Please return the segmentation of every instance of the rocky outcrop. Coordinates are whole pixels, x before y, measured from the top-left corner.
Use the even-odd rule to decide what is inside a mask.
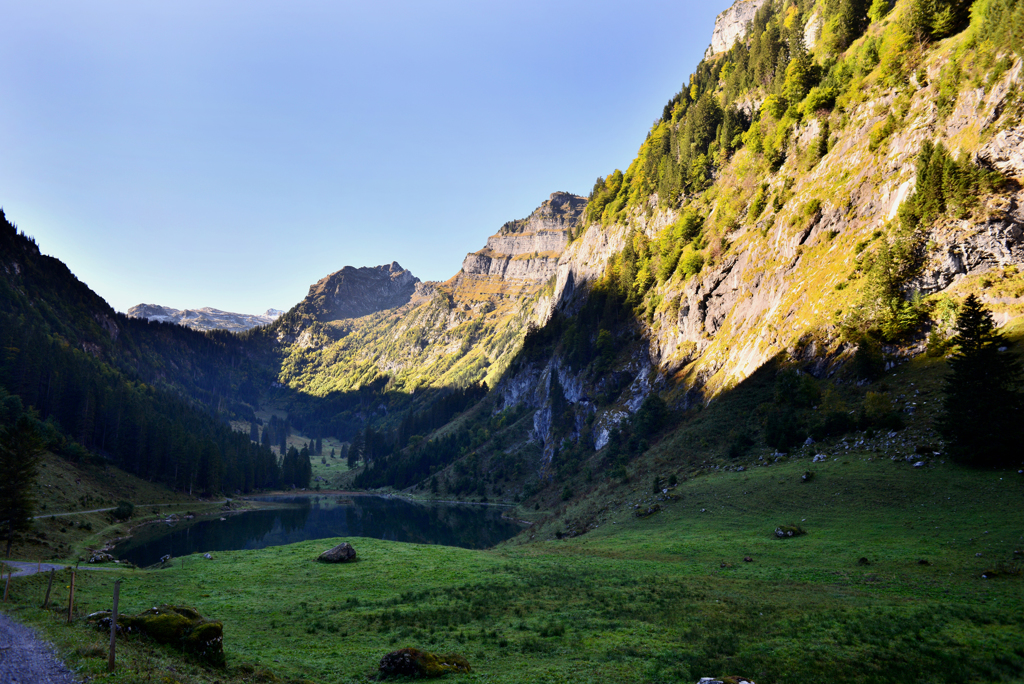
[[[931,232],[929,237],[932,246],[920,275],[909,283],[908,288],[926,295],[946,289],[964,276],[976,274],[998,267],[1013,265],[1024,265],[1024,191],[1010,197],[1006,208],[989,207],[989,219],[977,225],[967,221],[941,227]]]
[[[816,9],[808,19],[804,27],[804,44],[807,50],[811,50],[815,47],[821,35],[824,22],[821,13]]]
[[[710,46],[705,53],[705,58],[728,51],[736,41],[745,37],[748,23],[752,21],[756,13],[767,0],[738,0],[732,6],[717,16]]]
[[[380,311],[397,308],[409,302],[415,293],[420,282],[411,272],[403,268],[395,261],[388,265],[357,268],[349,266],[327,276],[311,286],[307,295],[295,308],[299,313],[314,316],[319,322],[326,322],[363,317]]]
[[[127,312],[128,317],[147,319],[151,321],[173,323],[198,330],[228,330],[234,332],[242,332],[258,326],[268,325],[278,318],[283,312],[275,309],[269,309],[263,314],[259,315],[232,313],[208,307],[192,310],[179,310],[159,305],[149,304],[140,304],[130,308]]]
[[[587,202],[585,198],[557,191],[527,218],[508,222],[494,235],[488,238],[485,249],[467,255],[462,268],[462,274],[488,276],[544,282],[554,273],[559,258],[569,242],[570,232],[578,223]]]
[[[1020,180],[1024,180],[1024,127],[1017,127],[1000,132],[978,151],[978,158],[1000,172]]]

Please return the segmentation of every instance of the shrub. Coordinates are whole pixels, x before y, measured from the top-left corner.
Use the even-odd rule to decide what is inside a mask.
[[[693,250],[692,246],[688,245],[681,257],[677,269],[684,277],[690,277],[699,274],[703,267],[704,263],[704,256],[699,252]]]
[[[880,21],[890,12],[890,5],[889,0],[873,0],[873,1],[868,11],[868,17],[873,24]]]
[[[113,516],[118,520],[127,520],[131,518],[134,512],[134,504],[125,500],[117,502],[119,503],[113,512]]]
[[[896,131],[899,123],[893,115],[889,114],[884,122],[880,122],[873,126],[869,134],[869,150],[874,153],[888,138],[892,133]]]
[[[767,205],[767,190],[765,185],[761,185],[756,192],[748,209],[747,218],[748,223],[754,223],[763,212]]]
[[[762,104],[761,109],[761,113],[767,113],[776,119],[780,118],[786,111],[788,107],[788,103],[784,97],[780,95],[769,95]]]
[[[834,88],[827,86],[816,86],[811,88],[804,100],[801,107],[805,114],[809,115],[819,111],[830,110],[834,107],[837,94]]]

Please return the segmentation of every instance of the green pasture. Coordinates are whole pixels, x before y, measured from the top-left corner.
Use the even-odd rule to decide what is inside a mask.
[[[227,671],[206,670],[135,637],[122,647],[122,664],[114,676],[105,675],[105,638],[77,622],[71,627],[36,607],[45,589],[44,576],[15,580],[10,613],[44,628],[83,673],[103,681],[241,682],[304,679],[322,683],[368,681],[384,652],[407,646],[466,655],[474,669],[467,682],[696,682],[699,677],[737,673],[765,683],[846,682],[1018,682],[1024,680],[1024,583],[1020,551],[1024,546],[1024,477],[1015,472],[972,471],[937,461],[921,469],[871,453],[849,452],[815,464],[801,458],[740,472],[712,473],[681,482],[653,516],[637,518],[635,505],[649,508],[653,493],[611,502],[591,533],[560,540],[541,527],[489,552],[351,538],[361,560],[344,566],[315,563],[317,554],[339,540],[306,542],[283,547],[175,559],[167,570],[78,572],[77,605],[80,614],[109,607],[114,577],[122,576],[121,609],[134,613],[160,603],[185,603],[224,623]],[[804,536],[776,539],[775,526],[793,523],[807,531]],[[66,609],[66,575],[57,602]],[[809,469],[815,474],[809,483],[799,477]]]

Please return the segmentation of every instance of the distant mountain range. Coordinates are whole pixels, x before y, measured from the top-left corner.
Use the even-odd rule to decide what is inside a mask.
[[[156,322],[176,323],[194,329],[202,331],[219,329],[235,332],[242,332],[258,326],[269,325],[285,312],[275,309],[269,309],[263,314],[243,314],[224,311],[208,307],[193,310],[191,309],[179,310],[164,306],[152,304],[140,304],[128,309],[127,316],[135,318],[141,318]]]

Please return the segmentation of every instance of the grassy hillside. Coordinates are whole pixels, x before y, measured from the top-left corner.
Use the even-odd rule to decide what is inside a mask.
[[[162,485],[141,479],[110,466],[72,462],[48,452],[43,454],[32,494],[36,502],[35,518],[29,531],[17,539],[12,548],[11,557],[17,560],[70,562],[89,557],[92,551],[101,549],[107,541],[130,533],[131,527],[173,513],[181,514],[188,511],[201,515],[221,508],[220,504],[207,504],[196,498],[185,496]],[[111,513],[121,500],[135,504],[135,510],[131,520],[119,521]]]

